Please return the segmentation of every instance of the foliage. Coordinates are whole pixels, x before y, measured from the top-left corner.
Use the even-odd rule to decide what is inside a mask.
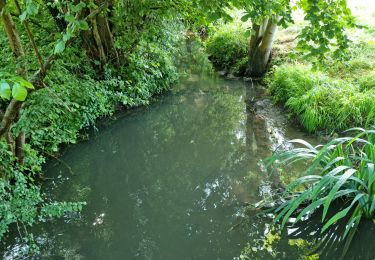
[[[2,79],[2,81],[0,84],[0,96],[2,99],[9,100],[11,99],[11,97],[19,101],[23,101],[26,99],[28,92],[27,88],[28,89],[34,89],[34,86],[29,82],[21,77],[12,75],[7,79],[9,80]]]
[[[73,212],[80,211],[84,203],[53,202],[45,199],[39,187],[32,183],[33,178],[40,173],[42,164],[45,160],[40,157],[29,147],[27,147],[27,159],[23,165],[16,164],[16,158],[9,151],[6,143],[0,141],[0,152],[1,156],[0,163],[0,169],[3,176],[0,179],[0,198],[1,202],[0,209],[0,241],[8,231],[11,224],[16,224],[19,236],[29,243],[29,250],[38,250],[29,238],[27,228],[39,222],[44,222],[53,217],[60,217],[69,212]]]
[[[349,244],[355,233],[355,229],[363,217],[373,219],[375,214],[375,130],[366,130],[359,128],[348,130],[360,132],[354,137],[344,137],[336,138],[326,144],[314,147],[308,143],[302,140],[295,140],[291,142],[302,145],[302,147],[279,153],[269,158],[268,162],[276,167],[283,165],[289,165],[297,161],[305,161],[310,164],[304,173],[304,176],[289,184],[283,196],[286,200],[274,211],[277,215],[275,221],[282,220],[282,227],[286,224],[289,218],[295,213],[297,222],[307,214],[311,213],[318,208],[323,207],[322,219],[321,220],[324,224],[321,232],[325,231],[337,221],[350,214],[343,237],[349,236]],[[327,214],[331,206],[335,201],[340,201],[338,202],[345,207],[328,219]],[[303,207],[302,211],[298,210]]]
[[[204,43],[195,33],[186,34],[185,41],[181,42],[181,45],[177,53],[178,56],[176,58],[177,62],[176,66],[181,74],[189,75],[194,74],[203,75],[205,76],[212,75],[214,71],[213,66],[207,55]]]
[[[129,56],[130,63],[128,67],[123,68],[122,74],[127,76],[123,84],[120,83],[116,91],[117,101],[129,107],[132,106],[146,105],[154,94],[159,94],[163,91],[169,89],[169,87],[177,82],[178,78],[177,70],[172,61],[172,57],[162,50],[155,46],[142,46],[133,54]],[[111,84],[111,80],[103,82]]]
[[[126,56],[126,65],[118,67],[111,63],[106,64],[98,68],[98,62],[92,60],[87,51],[82,51],[82,40],[71,44],[73,38],[78,36],[77,30],[87,29],[83,21],[73,19],[70,11],[78,13],[85,5],[76,8],[73,4],[64,15],[68,25],[66,32],[49,35],[46,31],[34,32],[42,54],[58,55],[59,59],[55,60],[45,77],[41,86],[19,99],[23,103],[19,118],[11,127],[11,134],[15,137],[24,132],[27,142],[24,147],[25,156],[24,164],[17,163],[17,159],[7,144],[0,140],[0,181],[2,189],[0,193],[3,203],[0,213],[1,240],[12,225],[31,226],[39,222],[64,215],[65,212],[81,210],[82,203],[51,202],[49,196],[42,193],[37,181],[41,173],[41,167],[45,160],[44,156],[48,156],[57,152],[61,144],[74,143],[78,140],[82,129],[88,126],[92,126],[99,117],[111,115],[115,111],[115,107],[120,104],[128,108],[148,104],[154,95],[170,88],[178,80],[177,63],[175,56],[180,45],[185,27],[181,21],[158,16],[152,25],[136,37],[136,46],[131,46],[120,37],[116,39],[122,50],[132,49]],[[29,81],[13,74],[16,68],[10,48],[2,48],[0,54],[5,58],[0,61],[2,67],[0,89],[0,121],[11,96],[12,89],[17,88],[17,84],[25,88],[31,88]],[[38,63],[33,59],[31,46],[25,44],[29,71],[38,70]],[[21,228],[20,236],[32,243],[32,234],[25,236],[27,231]],[[51,20],[46,19],[46,25],[50,29],[55,30]],[[0,43],[6,43],[5,34],[0,34]],[[44,7],[38,6],[39,14],[46,14]],[[15,90],[12,98],[18,99]],[[30,22],[33,16],[24,18]],[[22,41],[26,40],[22,34]]]
[[[322,73],[312,71],[308,68],[302,66],[288,65],[277,67],[272,73],[268,75],[267,81],[269,85],[269,90],[273,97],[274,101],[283,104],[293,116],[297,116],[302,125],[310,132],[315,132],[319,130],[332,131],[336,131],[357,125],[364,126],[373,124],[375,117],[375,90],[370,87],[363,87],[364,82],[360,85],[349,83],[347,81],[334,79]]]
[[[270,0],[265,1],[261,0],[246,2],[244,6],[245,13],[241,21],[251,20],[253,24],[261,25],[265,19],[272,19],[280,26],[284,28],[295,22],[292,16],[292,12],[299,9],[305,14],[304,19],[306,22],[303,27],[298,36],[298,49],[305,53],[305,58],[311,58],[316,62],[324,62],[329,56],[335,59],[343,60],[348,57],[347,52],[349,45],[349,39],[346,34],[345,29],[355,27],[355,20],[351,13],[346,0],[337,0],[328,2],[324,0],[317,0],[311,1],[301,0],[297,1],[281,0],[274,1]]]
[[[209,38],[206,44],[207,48],[207,52],[211,61],[217,68],[229,71],[232,69],[234,69],[235,74],[242,74],[246,68],[247,64],[247,43],[246,30],[235,24],[228,24],[226,25],[221,25],[219,29]]]

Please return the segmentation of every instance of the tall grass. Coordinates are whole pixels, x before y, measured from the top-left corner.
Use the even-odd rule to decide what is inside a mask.
[[[309,163],[302,177],[288,185],[283,195],[284,201],[279,207],[274,210],[276,214],[275,221],[281,221],[283,227],[292,215],[296,217],[295,222],[299,221],[319,208],[322,208],[322,213],[321,220],[323,224],[321,232],[325,231],[342,218],[350,214],[343,237],[347,239],[348,246],[355,233],[355,229],[363,218],[375,219],[375,127],[371,130],[366,130],[359,128],[348,130],[359,133],[353,137],[343,137],[337,138],[324,145],[319,145],[314,147],[310,144],[302,140],[295,140],[291,142],[302,146],[288,151],[278,153],[268,159],[268,166],[273,166],[277,168],[283,165],[289,165],[301,160]],[[343,208],[328,219],[327,214],[331,206],[337,202],[342,204]]]
[[[290,113],[298,118],[302,125],[310,132],[314,132],[322,130],[327,131],[340,131],[357,125],[366,127],[373,124],[375,117],[375,90],[372,86],[374,83],[371,78],[364,78],[357,84],[338,79],[334,79],[322,73],[311,71],[308,67],[292,65],[277,67],[267,78],[270,92],[275,102],[284,104]]]

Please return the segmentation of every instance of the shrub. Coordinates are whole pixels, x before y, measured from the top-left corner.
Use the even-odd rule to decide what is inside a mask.
[[[247,56],[248,42],[247,38],[245,34],[246,30],[240,27],[235,24],[229,25],[224,25],[210,37],[206,44],[209,57],[215,67],[229,71],[235,68],[237,73],[243,71],[243,61]]]
[[[44,159],[43,154],[50,154],[58,151],[59,145],[69,143],[75,143],[79,137],[79,132],[85,127],[94,125],[96,120],[100,117],[112,114],[117,104],[121,104],[127,107],[131,107],[148,104],[152,96],[170,88],[178,79],[177,69],[173,62],[175,42],[151,43],[141,42],[137,48],[128,57],[128,64],[120,70],[106,67],[104,78],[92,68],[84,52],[77,48],[68,48],[59,60],[56,60],[44,82],[48,87],[34,92],[28,96],[27,100],[23,105],[19,121],[11,128],[15,135],[21,132],[25,133],[28,143],[25,147],[25,165],[18,165],[6,142],[0,141],[0,241],[11,225],[31,226],[36,223],[45,221],[53,217],[62,217],[66,212],[79,211],[83,203],[55,202],[50,200],[48,195],[43,194],[35,179],[42,174],[41,169]],[[26,238],[25,242],[32,242],[34,246],[29,248],[34,250],[38,248],[31,237],[20,233],[21,238]],[[169,37],[177,41],[171,33]],[[0,102],[2,108],[4,102]]]
[[[21,239],[28,243],[27,253],[33,254],[37,253],[38,248],[33,240],[32,234],[27,234],[26,228],[38,222],[44,222],[53,217],[60,217],[69,212],[73,212],[80,211],[85,203],[55,202],[45,198],[49,197],[43,195],[39,187],[34,184],[34,177],[40,174],[42,163],[44,163],[44,158],[38,156],[36,152],[27,145],[25,149],[26,158],[24,166],[16,163],[16,159],[8,149],[8,145],[4,142],[0,140],[0,202],[0,241],[8,231],[11,224],[17,224]]]
[[[73,74],[67,73],[63,76],[61,70],[55,70],[50,73],[48,80],[49,87],[36,92],[32,94],[26,103],[20,119],[15,128],[15,132],[24,131],[32,146],[36,148],[40,151],[50,152],[57,152],[59,144],[66,143],[75,143],[77,139],[79,131],[84,127],[93,124],[98,117],[107,115],[113,112],[113,105],[110,101],[112,94],[102,85],[89,77],[79,78]]]

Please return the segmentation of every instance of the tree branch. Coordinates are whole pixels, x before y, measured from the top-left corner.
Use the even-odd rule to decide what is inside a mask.
[[[56,32],[51,29],[44,26],[39,22],[31,17],[29,17],[28,20],[29,22],[42,29],[46,31],[47,33],[52,34]],[[9,12],[12,17],[17,19],[18,21],[19,19],[19,15],[13,12]]]
[[[12,99],[7,107],[3,117],[0,123],[0,138],[4,136],[9,130],[11,126],[15,121],[20,110],[22,106],[22,102]],[[59,54],[51,54],[47,59],[38,71],[32,76],[30,81],[34,86],[36,91],[37,90],[45,87],[43,81],[45,77],[47,72],[53,65],[53,61],[59,57]],[[99,8],[95,10],[87,16],[84,20],[90,19],[99,13],[107,6],[108,2],[104,2]],[[5,0],[0,0],[0,13],[3,17],[4,13]],[[35,90],[33,89],[27,89],[29,94]],[[66,44],[67,46],[73,41],[70,39]]]
[[[36,44],[34,37],[31,30],[30,29],[29,24],[27,20],[24,20],[22,23],[24,26],[27,33],[29,39],[31,43],[35,53],[39,65],[41,69],[43,65],[43,59]],[[20,15],[22,12],[18,0],[14,0],[15,5],[17,10],[19,13]]]

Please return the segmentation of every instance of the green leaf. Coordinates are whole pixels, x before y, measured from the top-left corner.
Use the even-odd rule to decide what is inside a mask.
[[[245,35],[245,37],[249,37],[253,35],[254,34],[252,29],[248,29],[250,30],[246,30]]]
[[[12,94],[13,98],[17,100],[18,101],[24,101],[26,99],[28,92],[26,88],[22,86],[18,83],[15,83],[12,88]]]
[[[19,17],[20,21],[23,22],[26,20],[27,16],[27,12],[23,12]]]
[[[241,20],[243,22],[245,22],[251,18],[251,14],[247,14],[243,16],[242,15]]]
[[[12,78],[13,82],[18,83],[22,86],[30,89],[35,89],[31,82],[28,81],[21,77],[17,76],[13,77]]]
[[[4,81],[0,83],[0,97],[4,99],[9,100],[11,96],[11,90],[10,85],[6,82]]]
[[[11,96],[11,89],[8,83],[6,82],[2,82],[0,85],[0,96],[1,98],[9,100]]]
[[[65,42],[61,40],[62,41],[59,41],[55,47],[54,52],[54,54],[58,54],[63,52],[65,48]]]
[[[349,206],[336,214],[330,219],[329,220],[323,227],[321,231],[322,233],[329,228],[329,227],[340,219],[344,217],[348,214],[349,211],[356,202],[357,201],[363,196],[365,196],[362,194],[358,194]]]
[[[72,34],[69,32],[68,32],[64,34],[63,37],[63,41],[66,42],[72,37]]]
[[[89,26],[87,22],[82,20],[83,21],[79,21],[78,26],[79,24],[79,29],[84,30],[88,30],[89,28]]]
[[[335,195],[340,188],[345,182],[348,179],[357,171],[354,169],[348,169],[339,179],[334,186],[330,192],[327,197],[327,199],[324,204],[324,208],[323,212],[322,221],[324,220],[327,213],[330,205]]]
[[[26,12],[30,15],[36,15],[38,13],[38,9],[39,9],[37,5],[31,1],[28,1],[28,2],[26,6]]]

